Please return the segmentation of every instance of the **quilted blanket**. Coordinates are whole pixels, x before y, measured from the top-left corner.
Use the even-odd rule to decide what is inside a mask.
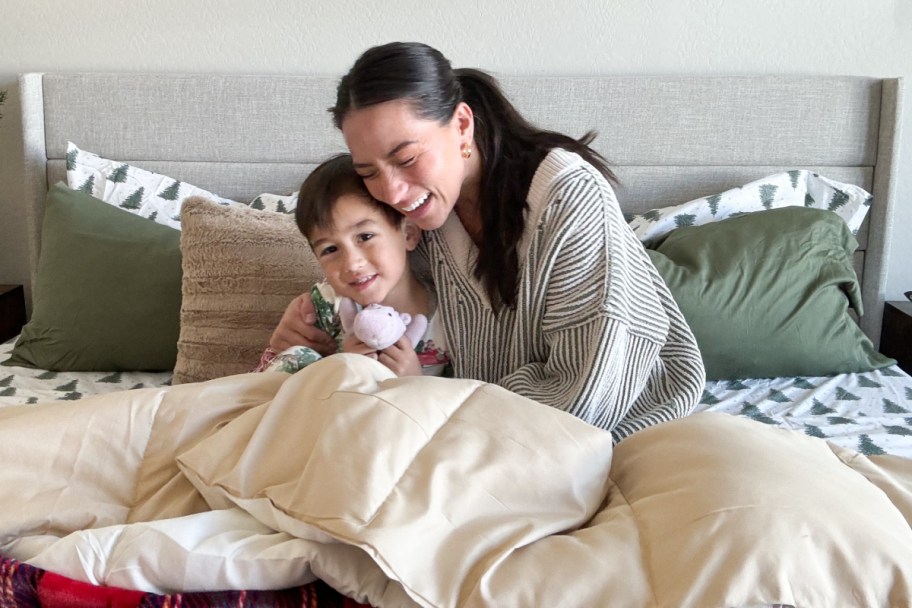
[[[912,461],[892,456],[863,456],[812,437],[724,414],[703,413],[647,429],[613,447],[610,435],[559,411],[478,381],[436,378],[395,378],[383,365],[355,355],[334,355],[295,374],[246,374],[203,383],[99,395],[74,405],[51,403],[0,410],[0,487],[17,489],[0,494],[0,554],[78,581],[154,593],[285,589],[320,579],[354,600],[378,606],[741,606],[762,604],[900,606],[912,603]]]

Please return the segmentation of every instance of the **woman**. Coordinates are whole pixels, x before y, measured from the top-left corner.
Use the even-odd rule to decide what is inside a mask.
[[[592,132],[579,140],[531,126],[508,101],[493,78],[475,69],[453,70],[445,57],[433,48],[417,43],[393,43],[366,50],[339,84],[332,118],[343,134],[357,170],[373,197],[399,210],[426,232],[420,249],[433,279],[456,376],[496,383],[515,392],[566,411],[613,433],[615,442],[644,427],[688,414],[701,394],[705,375],[695,339],[663,282],[621,214],[611,184],[614,178],[604,159],[589,147]],[[331,340],[313,327],[312,307],[305,295],[291,303],[270,342],[274,350],[302,342],[329,353]]]

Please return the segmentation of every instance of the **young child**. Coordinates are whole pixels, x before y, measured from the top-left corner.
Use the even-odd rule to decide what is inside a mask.
[[[417,246],[421,234],[419,229],[393,208],[372,198],[353,167],[350,154],[342,154],[329,159],[317,167],[304,181],[300,189],[295,217],[299,229],[307,239],[324,273],[325,280],[312,288],[311,295],[317,314],[317,324],[335,339],[339,351],[365,354],[381,362],[398,375],[452,375],[440,325],[433,314],[435,294],[411,272],[408,254]],[[428,319],[428,327],[419,343],[408,346],[407,337],[381,351],[374,350],[352,335],[344,335],[339,320],[339,304],[342,298],[349,298],[362,308],[370,304],[381,304],[411,315],[424,314]],[[292,373],[320,358],[317,352],[305,346],[294,346],[277,354],[268,347],[255,371],[284,371]]]

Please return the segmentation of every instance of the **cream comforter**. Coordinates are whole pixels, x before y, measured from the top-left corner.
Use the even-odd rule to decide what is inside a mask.
[[[0,410],[0,552],[81,580],[153,591],[291,587],[319,577],[353,598],[380,606],[739,606],[780,603],[808,606],[908,606],[912,600],[912,461],[891,457],[866,458],[812,438],[723,414],[701,414],[641,431],[612,449],[611,436],[566,414],[478,381],[394,377],[382,366],[364,357],[338,354],[290,376],[278,373],[240,375],[204,383],[103,395],[81,401]]]

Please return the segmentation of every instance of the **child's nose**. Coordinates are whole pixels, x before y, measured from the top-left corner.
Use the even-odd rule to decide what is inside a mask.
[[[352,270],[356,270],[364,264],[364,257],[359,250],[355,248],[346,252],[345,261],[346,269],[350,271]]]

